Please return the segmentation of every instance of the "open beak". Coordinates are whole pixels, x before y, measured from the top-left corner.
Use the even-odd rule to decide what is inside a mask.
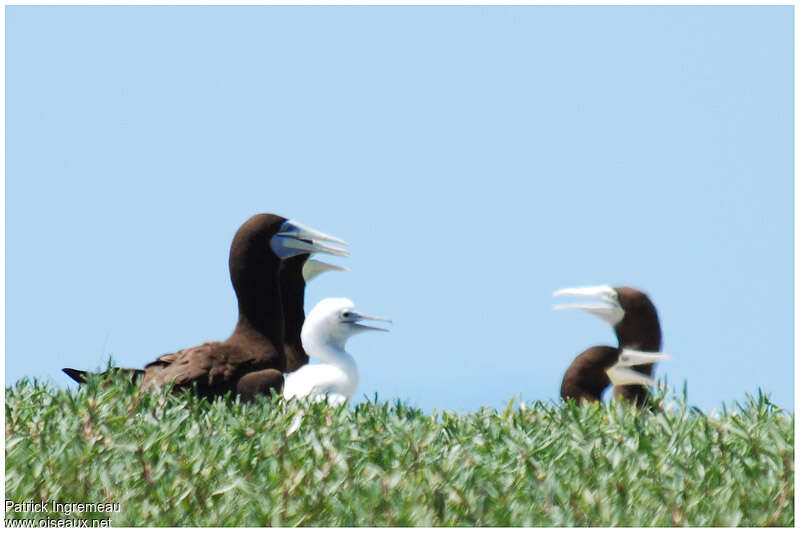
[[[623,349],[616,364],[606,370],[607,373],[613,385],[617,386],[628,385],[642,385],[655,386],[656,382],[649,376],[634,370],[630,367],[636,365],[654,363],[672,358],[669,354],[658,352],[646,352],[629,349]]]
[[[312,259],[307,259],[304,264],[302,270],[303,279],[307,283],[320,274],[327,271],[349,271],[350,269],[343,266],[335,265]]]
[[[616,364],[623,366],[632,366],[644,364],[649,364],[672,359],[671,355],[661,352],[647,352],[624,348],[619,357],[619,362]]]
[[[345,241],[323,233],[292,220],[285,221],[279,231],[272,239],[275,244],[273,248],[282,259],[301,253],[325,253],[340,256],[350,256],[349,251],[339,247],[330,245],[324,242],[334,243],[349,246]]]
[[[576,309],[585,311],[601,319],[611,325],[612,327],[619,323],[624,317],[624,311],[619,303],[616,291],[612,287],[605,285],[597,286],[574,288],[567,288],[558,290],[553,293],[553,297],[562,296],[575,296],[600,300],[600,303],[585,303],[563,304],[554,305],[553,309],[557,310],[572,309]]]
[[[358,321],[364,320],[379,321],[391,323],[392,321],[387,318],[373,316],[355,312],[351,312],[351,318],[347,321],[351,323],[353,328],[360,331],[381,331],[388,332],[388,329],[362,324]]]
[[[649,376],[626,367],[621,367],[617,364],[606,370],[606,372],[614,386],[635,385],[655,386],[656,382]]]

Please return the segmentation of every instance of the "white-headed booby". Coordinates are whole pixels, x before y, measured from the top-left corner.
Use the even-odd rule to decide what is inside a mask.
[[[391,322],[389,319],[367,315],[355,311],[353,303],[347,298],[327,298],[318,303],[307,316],[301,334],[302,343],[306,353],[323,363],[304,365],[296,371],[286,375],[283,394],[286,399],[310,396],[316,401],[326,400],[336,406],[348,400],[355,393],[359,380],[359,376],[355,360],[345,349],[345,344],[351,336],[366,331],[389,331],[385,329],[358,323],[363,320]]]

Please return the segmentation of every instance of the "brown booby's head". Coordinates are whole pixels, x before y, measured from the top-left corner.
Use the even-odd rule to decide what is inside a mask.
[[[229,268],[232,283],[237,296],[239,311],[239,321],[233,335],[238,338],[267,337],[275,345],[279,345],[283,335],[283,316],[281,305],[279,273],[282,261],[301,254],[322,253],[344,256],[350,255],[345,249],[325,244],[322,240],[346,245],[345,242],[298,223],[273,214],[259,214],[251,217],[236,232],[230,249]]]
[[[594,346],[581,353],[568,368],[563,376],[560,393],[563,400],[573,399],[578,400],[601,401],[603,391],[611,384],[610,377],[606,372],[608,368],[612,367],[618,359],[619,349],[606,346]]]
[[[271,277],[270,282],[274,283],[274,277],[281,260],[302,254],[321,253],[343,256],[349,256],[348,250],[327,244],[324,241],[347,245],[347,243],[335,237],[330,236],[291,220],[272,214],[259,214],[253,216],[244,223],[235,234],[231,247],[229,259],[230,274],[234,285],[238,290],[241,283],[256,278]]]
[[[604,285],[598,286],[562,289],[555,292],[552,296],[577,296],[599,300],[599,303],[556,304],[555,309],[579,309],[590,313],[605,321],[614,328],[620,347],[648,351],[658,351],[661,346],[661,332],[657,312],[652,302],[645,293],[630,287],[614,287]]]

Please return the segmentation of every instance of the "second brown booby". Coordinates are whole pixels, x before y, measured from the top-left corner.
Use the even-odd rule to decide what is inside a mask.
[[[563,378],[560,392],[562,399],[566,401],[571,398],[578,400],[600,401],[603,393],[608,386],[612,384],[616,387],[636,385],[641,386],[654,386],[655,383],[650,376],[631,369],[632,366],[639,364],[649,364],[671,358],[666,354],[655,352],[646,352],[603,346],[595,346],[586,350],[576,357],[565,373]]]
[[[590,313],[605,321],[613,327],[619,343],[619,348],[603,347],[593,347],[579,355],[568,370],[573,380],[577,378],[577,370],[581,368],[591,368],[589,361],[600,361],[610,357],[611,349],[618,353],[624,349],[646,352],[658,352],[661,348],[661,329],[656,309],[649,297],[637,289],[629,287],[614,287],[604,285],[587,287],[562,289],[555,292],[554,296],[566,295],[597,299],[600,303],[584,303],[555,305],[554,309],[579,309]],[[643,405],[648,394],[644,381],[625,383],[614,383],[614,397],[620,396],[635,403],[639,406]],[[629,369],[649,378],[652,374],[655,360],[649,361],[641,361]],[[564,387],[562,383],[562,396]]]
[[[176,390],[195,387],[199,395],[210,399],[231,392],[246,401],[258,395],[280,392],[286,367],[286,356],[283,350],[284,325],[279,284],[279,270],[281,261],[301,254],[322,253],[344,256],[349,255],[346,250],[321,242],[325,241],[348,245],[343,241],[274,214],[259,214],[248,219],[237,231],[232,242],[229,257],[230,276],[238,301],[239,317],[233,333],[223,342],[209,342],[162,356],[144,367],[141,387],[150,388],[172,383]],[[67,374],[79,381],[85,375],[71,369],[64,369]]]
[[[321,273],[334,270],[344,271],[349,270],[345,267],[330,264],[310,258],[310,254],[301,254],[284,260],[281,264],[279,278],[281,290],[281,297],[284,325],[283,349],[286,356],[286,372],[292,372],[309,362],[309,358],[302,346],[301,334],[305,319],[304,307],[305,287],[308,282]]]

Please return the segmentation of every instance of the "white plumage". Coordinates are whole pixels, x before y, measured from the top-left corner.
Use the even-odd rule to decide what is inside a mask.
[[[391,322],[387,319],[355,312],[353,303],[345,298],[327,298],[318,303],[306,317],[301,334],[302,347],[310,357],[322,362],[318,364],[308,364],[285,376],[283,394],[285,399],[298,398],[309,396],[316,401],[327,400],[330,404],[338,405],[348,400],[356,391],[359,381],[359,377],[356,363],[352,356],[345,350],[345,344],[350,337],[363,331],[388,331],[384,329],[357,323],[361,320],[377,320]]]

